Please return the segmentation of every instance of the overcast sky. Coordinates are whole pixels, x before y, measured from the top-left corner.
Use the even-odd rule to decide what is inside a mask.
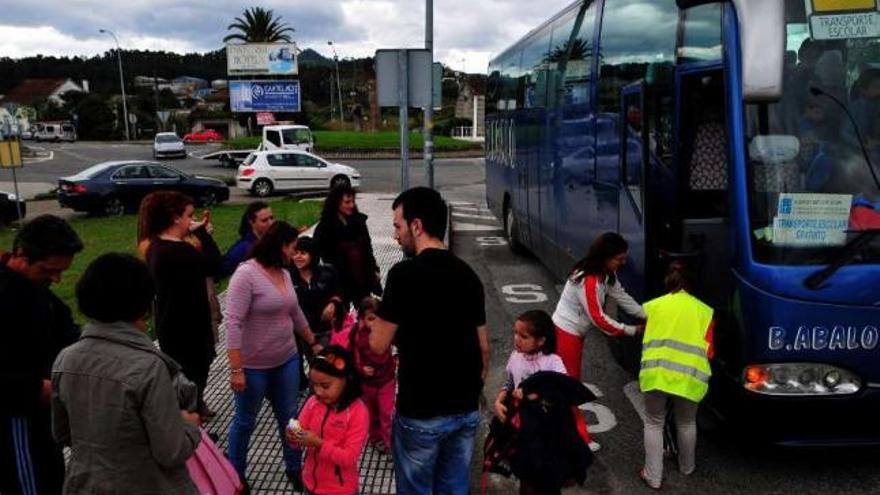
[[[61,56],[92,55],[104,52],[112,47],[112,39],[97,32],[101,27],[115,31],[124,50],[135,48],[181,52],[206,51],[221,48],[227,25],[247,7],[258,6],[272,9],[297,31],[292,36],[301,48],[312,48],[325,55],[332,55],[327,40],[333,40],[340,57],[371,56],[378,48],[424,47],[424,0],[269,0],[256,3],[227,0],[0,0],[0,55],[16,58],[40,54]],[[485,72],[489,59],[536,26],[569,4],[572,0],[434,0],[435,59],[457,70]]]

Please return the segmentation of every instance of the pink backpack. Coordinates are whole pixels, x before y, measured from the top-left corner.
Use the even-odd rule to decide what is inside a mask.
[[[243,485],[235,469],[202,428],[201,433],[201,441],[195,452],[186,463],[189,473],[200,494],[205,495],[237,495],[241,493]]]
[[[330,345],[337,345],[342,347],[347,350],[351,350],[351,333],[357,322],[357,311],[351,310],[346,316],[340,328],[334,328],[331,332],[330,341]]]

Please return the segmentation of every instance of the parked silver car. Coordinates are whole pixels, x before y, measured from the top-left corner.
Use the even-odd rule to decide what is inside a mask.
[[[184,142],[174,132],[162,132],[155,135],[153,146],[153,155],[154,159],[170,157],[177,157],[184,158],[187,156]]]

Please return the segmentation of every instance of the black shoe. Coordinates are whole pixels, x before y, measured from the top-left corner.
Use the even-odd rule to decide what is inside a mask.
[[[302,480],[301,471],[286,470],[285,472],[288,480],[291,484],[294,491],[298,492],[302,492],[304,488]]]

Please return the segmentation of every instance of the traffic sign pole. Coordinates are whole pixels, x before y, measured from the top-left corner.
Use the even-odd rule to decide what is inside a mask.
[[[406,191],[409,187],[409,139],[408,116],[408,60],[409,56],[407,50],[400,50],[398,53],[398,84],[400,141],[401,143],[401,191]]]

